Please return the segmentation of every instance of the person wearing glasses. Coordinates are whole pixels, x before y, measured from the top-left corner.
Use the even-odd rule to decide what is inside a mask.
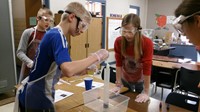
[[[60,23],[55,27],[46,32],[39,46],[35,57],[33,66],[29,75],[22,83],[21,87],[19,87],[17,92],[15,104],[15,111],[19,110],[22,112],[56,112],[56,109],[54,107],[54,96],[55,94],[54,85],[58,82],[61,75],[64,76],[69,77],[77,75],[83,75],[86,69],[94,64],[99,63],[107,59],[109,55],[108,51],[104,49],[101,49],[94,53],[93,53],[88,57],[82,60],[72,61],[69,54],[68,47],[68,43],[66,40],[66,36],[69,35],[75,36],[79,35],[85,31],[86,31],[92,19],[90,14],[83,5],[77,2],[71,2],[66,6],[63,14],[62,14]]]
[[[18,82],[20,83],[25,77],[27,77],[33,65],[33,60],[37,49],[39,44],[43,37],[43,36],[46,32],[46,31],[50,26],[53,22],[53,15],[52,11],[47,8],[40,8],[37,13],[37,18],[36,16],[37,24],[35,27],[32,27],[24,30],[24,32],[23,32],[19,43],[18,48],[16,52],[17,56],[22,62],[21,70],[19,80]]]
[[[143,35],[141,34],[140,17],[135,14],[130,13],[124,16],[121,25],[120,30],[121,36],[116,38],[114,45],[115,56],[116,62],[116,86],[119,87],[125,86],[129,88],[130,91],[141,93],[136,97],[135,101],[140,103],[148,101],[149,97],[149,91],[150,79],[152,62],[153,50],[153,44],[151,40]]]
[[[176,29],[178,33],[187,37],[191,43],[192,43],[197,46],[200,46],[200,2],[197,0],[184,0],[177,8],[174,13],[175,13],[176,18],[173,23],[174,28]],[[198,86],[200,89],[200,82]]]

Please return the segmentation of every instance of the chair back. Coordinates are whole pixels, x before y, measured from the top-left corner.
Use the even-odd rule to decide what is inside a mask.
[[[169,104],[171,104],[185,109],[196,112],[198,111],[199,99],[195,97],[190,96],[181,94],[174,92],[170,92],[172,93],[169,93],[167,97],[165,102]]]
[[[197,94],[199,97],[200,95],[200,88],[198,88],[198,85],[200,81],[200,71],[196,70],[192,70],[182,67],[181,66],[180,73],[180,88],[181,90],[185,90],[187,92],[191,92]]]
[[[116,79],[116,68],[110,66],[110,75],[109,73],[110,77],[110,82],[115,83]],[[102,71],[102,72],[101,76],[104,81],[104,72],[106,68],[106,66],[105,66]]]

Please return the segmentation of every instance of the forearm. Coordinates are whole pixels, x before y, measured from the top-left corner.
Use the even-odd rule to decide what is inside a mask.
[[[121,72],[121,67],[116,67],[116,81],[119,83],[121,83],[121,74],[122,70]]]
[[[27,64],[32,62],[32,60],[28,57],[27,56],[24,52],[20,51],[18,52],[17,53],[17,57],[23,62],[27,65]]]
[[[98,61],[97,57],[93,55],[91,56],[90,56],[87,58],[81,60],[69,62],[65,62],[60,65],[62,71],[64,76],[70,77],[78,73],[80,73],[88,67],[94,63]]]
[[[20,60],[26,64],[33,62],[32,61],[26,54],[28,44],[29,36],[28,34],[33,31],[29,30],[31,31],[27,30],[25,30],[22,35],[19,43],[18,48],[16,52],[17,56]]]
[[[149,95],[149,91],[150,83],[150,76],[144,75],[144,94],[145,92],[148,96]]]

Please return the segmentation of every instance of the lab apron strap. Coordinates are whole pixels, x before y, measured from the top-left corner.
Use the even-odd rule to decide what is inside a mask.
[[[18,100],[20,91],[23,91],[24,87],[24,85],[28,82],[29,76],[25,78],[21,83],[21,84],[17,89],[15,99],[14,109],[13,112],[20,112],[19,103],[19,98]]]

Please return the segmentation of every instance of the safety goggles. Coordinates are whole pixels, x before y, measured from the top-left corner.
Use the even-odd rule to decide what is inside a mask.
[[[200,11],[197,12],[192,14],[188,16],[181,15],[174,20],[173,23],[172,23],[177,32],[182,35],[185,35],[182,27],[182,23],[191,17],[195,15],[200,13]]]
[[[131,29],[133,30],[128,30],[122,27],[121,27],[119,31],[121,35],[130,34],[134,34],[138,31],[137,30],[136,28]]]
[[[88,25],[88,23],[82,20],[81,19],[81,18],[75,15],[75,17],[76,17],[78,22],[77,23],[77,29],[83,31],[83,32],[87,30],[88,28],[89,23]],[[73,12],[65,11],[65,13],[71,14]]]
[[[88,29],[88,25],[90,25],[86,22],[82,21],[80,21],[78,25],[78,29],[84,32],[85,31]]]
[[[40,16],[40,18],[46,22],[53,23],[54,22],[53,18],[48,17],[44,16]]]

